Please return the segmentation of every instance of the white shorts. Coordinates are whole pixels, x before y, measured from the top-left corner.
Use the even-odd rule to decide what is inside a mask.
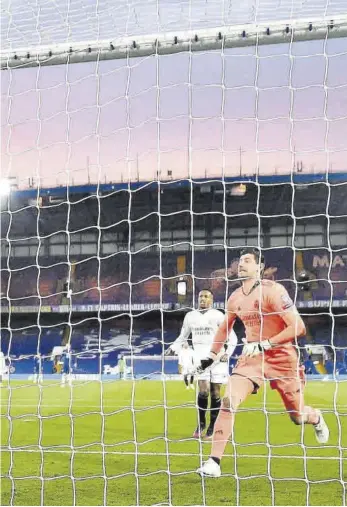
[[[199,380],[203,380],[218,384],[227,384],[229,376],[229,361],[227,362],[218,362],[214,363],[211,367],[206,369],[203,373],[197,374],[196,379]]]

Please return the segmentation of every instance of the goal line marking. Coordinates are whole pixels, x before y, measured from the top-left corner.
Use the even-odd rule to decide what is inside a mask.
[[[10,449],[6,447],[1,447],[1,452],[39,453],[40,454],[44,453],[67,454],[71,454],[102,455],[106,454],[124,456],[122,455],[133,456],[167,457],[167,453],[159,452],[144,452],[122,451],[111,451],[107,450],[103,451],[90,451],[75,449],[71,450],[49,449],[26,449],[20,448]],[[240,458],[257,459],[269,459],[269,457],[273,458],[282,459],[313,460],[324,460],[343,461],[347,461],[347,457],[340,456],[308,456],[286,455],[278,455],[270,453],[268,454],[236,454],[236,459]],[[169,457],[200,457],[203,455],[199,453],[180,453],[170,452]],[[235,456],[230,454],[225,454],[224,458],[234,458]]]

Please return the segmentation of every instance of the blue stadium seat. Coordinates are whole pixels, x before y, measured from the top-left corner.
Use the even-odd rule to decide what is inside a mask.
[[[117,327],[110,324],[103,324],[100,333],[98,328],[86,325],[72,328],[71,344],[73,357],[73,364],[77,363],[75,373],[98,373],[100,369],[100,351],[102,356],[101,362],[102,372],[104,364],[116,365],[120,354],[130,355],[131,353],[139,355],[160,355],[162,351],[162,332],[159,328],[148,331],[146,329],[134,330],[132,337],[129,336],[129,329]],[[21,331],[15,331],[11,334],[4,330],[1,342],[1,349],[5,355],[11,357],[11,363],[17,373],[29,374],[33,372],[34,363],[33,356],[39,351],[42,356],[50,356],[54,346],[62,346],[63,328],[42,329],[40,335],[37,328]],[[178,334],[172,331],[165,331],[164,338],[166,343],[172,343]],[[44,361],[44,373],[52,373],[53,363],[48,357]]]

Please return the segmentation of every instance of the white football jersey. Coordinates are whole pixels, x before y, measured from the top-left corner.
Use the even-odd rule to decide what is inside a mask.
[[[4,355],[2,351],[0,351],[0,374],[3,374],[5,372],[6,368],[6,364]]]
[[[180,367],[181,365],[183,369],[188,369],[193,367],[194,365],[193,354],[193,350],[189,347],[188,349],[182,348],[181,349],[178,354],[178,360]]]
[[[200,310],[192,310],[185,315],[181,332],[179,336],[171,346],[171,349],[177,354],[181,348],[183,343],[187,342],[190,335],[192,335],[192,342],[195,358],[203,358],[208,356],[216,333],[219,326],[224,320],[224,315],[221,311],[211,308],[211,309],[199,311]],[[227,352],[229,356],[232,354],[237,344],[237,338],[235,332],[231,329],[228,339],[226,343],[227,347]],[[223,348],[220,354],[222,356],[225,352]]]

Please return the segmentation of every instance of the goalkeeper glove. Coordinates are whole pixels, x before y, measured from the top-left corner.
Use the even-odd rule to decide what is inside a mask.
[[[242,340],[244,344],[243,350],[242,351],[242,355],[249,357],[254,357],[262,353],[266,350],[268,350],[272,348],[271,342],[268,340],[264,340],[260,342],[247,342],[247,338],[243,338]]]
[[[211,356],[205,358],[200,360],[200,364],[196,370],[198,374],[200,374],[202,373],[209,367],[213,364],[214,360]],[[211,353],[211,355],[217,356],[215,354]]]

